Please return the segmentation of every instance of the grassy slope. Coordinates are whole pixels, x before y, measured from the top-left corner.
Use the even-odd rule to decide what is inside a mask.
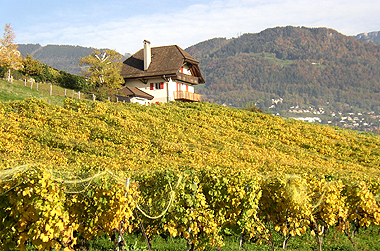
[[[47,102],[54,105],[63,106],[64,101],[65,97],[65,89],[56,85],[53,85],[52,97],[49,95],[50,91],[50,84],[44,83],[38,83],[38,90],[36,90],[37,85],[35,82],[30,88],[31,84],[28,82],[25,87],[23,81],[16,81],[12,84],[2,80],[0,80],[0,101],[6,102],[7,101],[23,100],[27,98],[36,98]],[[73,90],[66,89],[67,96],[73,96]],[[86,98],[82,93],[82,98]],[[78,94],[75,94],[76,99]]]
[[[63,104],[64,97],[54,95],[53,97],[48,95],[49,92],[44,85],[40,84],[39,85],[40,92],[36,90],[36,84],[34,84],[34,89],[30,89],[30,83],[25,87],[22,83],[18,81],[13,84],[0,80],[0,101],[8,101],[23,100],[26,98],[35,98],[39,99],[44,100],[48,103],[62,106]],[[54,86],[54,90],[60,87]]]

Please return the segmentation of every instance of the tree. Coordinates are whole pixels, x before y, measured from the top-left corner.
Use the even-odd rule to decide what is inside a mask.
[[[6,24],[4,29],[4,33],[3,37],[0,41],[0,66],[5,68],[9,71],[8,72],[7,80],[10,81],[11,74],[11,70],[18,70],[21,66],[22,68],[22,57],[20,53],[17,49],[18,45],[14,44],[15,35],[12,28],[11,29],[11,24]]]
[[[87,65],[86,70],[81,72],[88,78],[89,84],[90,86],[99,91],[99,94],[104,93],[104,90],[108,90],[112,92],[112,90],[116,90],[121,87],[122,82],[123,84],[123,79],[120,75],[120,72],[122,64],[120,61],[123,56],[114,50],[110,50],[100,51],[96,51],[92,52],[89,56],[81,58],[79,64],[80,66]]]
[[[35,75],[39,75],[42,74],[43,70],[43,65],[38,60],[34,60],[32,56],[28,54],[24,60],[23,61],[23,70],[24,74],[31,76]]]

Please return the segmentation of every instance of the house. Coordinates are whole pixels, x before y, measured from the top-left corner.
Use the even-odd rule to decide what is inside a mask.
[[[201,95],[194,93],[194,86],[205,82],[198,65],[200,63],[188,53],[176,45],[156,47],[151,47],[149,41],[144,40],[144,47],[123,62],[121,74],[125,81],[124,88],[135,88],[153,97],[150,101],[153,103],[175,101],[187,101],[192,102],[201,101]],[[141,94],[136,93],[136,97]]]

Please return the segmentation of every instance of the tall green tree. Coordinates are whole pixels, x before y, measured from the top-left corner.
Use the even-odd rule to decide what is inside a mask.
[[[7,79],[9,82],[10,80],[11,74],[11,70],[17,70],[22,67],[22,58],[21,54],[17,49],[18,45],[14,44],[15,35],[12,28],[10,23],[5,25],[3,38],[1,39],[0,40],[0,66],[5,68],[8,70]]]
[[[124,82],[122,77],[120,76],[120,72],[122,65],[121,59],[122,55],[118,53],[114,50],[110,50],[100,51],[96,51],[92,52],[89,56],[81,58],[79,65],[82,66],[86,66],[84,71],[82,71],[83,75],[87,77],[90,87],[92,87],[103,96],[105,95],[104,92],[106,90],[112,91],[116,90],[122,86],[120,85]]]

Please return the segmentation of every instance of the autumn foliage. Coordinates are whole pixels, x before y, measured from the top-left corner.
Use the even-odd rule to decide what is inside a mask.
[[[0,230],[0,246],[5,249],[14,246],[24,249],[25,240],[42,250],[56,247],[75,248],[78,244],[106,233],[112,237],[115,229],[120,229],[120,221],[124,222],[123,233],[139,232],[139,222],[143,223],[149,239],[159,234],[186,239],[191,247],[201,249],[207,246],[223,246],[223,232],[228,231],[243,235],[245,240],[251,239],[272,245],[271,233],[276,230],[286,238],[308,234],[314,235],[320,246],[326,229],[350,236],[357,227],[380,224],[380,208],[377,200],[380,188],[379,171],[380,155],[379,136],[284,119],[265,114],[230,108],[208,103],[172,103],[143,106],[136,104],[88,102],[67,99],[64,107],[51,106],[42,101],[30,99],[0,104],[0,200],[3,209],[0,213],[3,226]]]
[[[11,75],[11,70],[18,70],[22,65],[22,58],[20,53],[17,49],[17,45],[14,43],[15,35],[12,28],[11,29],[11,24],[6,24],[4,30],[4,34],[2,39],[0,39],[0,66],[6,68],[8,71],[7,78],[9,82]]]

